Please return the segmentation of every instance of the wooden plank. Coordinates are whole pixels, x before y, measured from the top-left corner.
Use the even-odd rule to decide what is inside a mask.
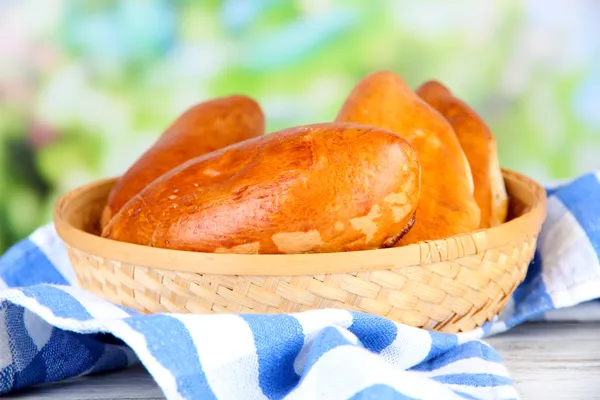
[[[487,342],[500,352],[512,378],[523,399],[600,399],[600,323],[551,323],[529,324],[515,328],[504,334],[489,338]]]
[[[490,338],[486,341],[499,351],[523,399],[600,399],[600,323],[549,323],[545,324],[528,324],[515,328],[507,333]],[[141,366],[123,371],[89,377],[79,378],[64,382],[38,387],[10,397],[23,400],[44,399],[112,400],[123,399],[164,399],[162,393],[153,380]]]
[[[115,400],[127,399],[144,400],[152,400],[165,399],[164,395],[153,379],[142,366],[136,366],[126,370],[92,376],[77,378],[58,383],[44,385],[24,391],[18,394],[13,394],[8,398],[23,400]]]

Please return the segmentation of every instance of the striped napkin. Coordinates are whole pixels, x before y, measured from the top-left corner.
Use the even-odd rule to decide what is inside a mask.
[[[476,330],[456,335],[431,332],[395,323],[380,317],[342,310],[322,310],[283,315],[191,315],[165,314],[146,316],[107,302],[79,288],[62,244],[52,225],[41,227],[0,257],[0,394],[11,393],[33,385],[124,368],[140,363],[149,371],[168,399],[358,399],[377,398],[416,399],[517,399],[519,395],[497,352],[484,341],[486,337],[503,332],[527,320],[600,320],[600,273],[600,174],[588,174],[549,190],[548,215],[538,242],[538,250],[525,280],[517,289],[503,313],[495,320]]]

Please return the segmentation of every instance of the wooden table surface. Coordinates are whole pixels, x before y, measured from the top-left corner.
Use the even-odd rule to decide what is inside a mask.
[[[501,335],[488,338],[488,342],[499,351],[523,399],[600,399],[600,323],[546,323],[544,324],[526,324]],[[165,399],[161,391],[142,367],[136,367],[128,370],[96,376],[79,378],[67,382],[45,385],[8,397],[21,400],[46,399],[59,399],[63,400],[78,399],[86,400],[131,399]]]

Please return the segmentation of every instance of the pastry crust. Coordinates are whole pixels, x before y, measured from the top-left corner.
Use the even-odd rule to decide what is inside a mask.
[[[452,126],[465,153],[471,167],[475,189],[475,198],[481,211],[481,228],[487,228],[499,225],[506,220],[508,205],[508,198],[498,158],[496,141],[491,131],[480,116],[465,102],[457,97],[446,87],[437,81],[429,81],[417,88],[417,94],[444,116]]]
[[[434,109],[425,102],[395,73],[388,71],[380,71],[366,76],[354,87],[338,114],[336,121],[366,124],[392,131],[409,141],[417,151],[422,170],[421,183],[421,192],[414,226],[395,246],[400,246],[427,240],[440,239],[475,230],[480,226],[480,211],[473,194],[474,189],[473,180],[468,161],[450,124]]]
[[[189,161],[157,179],[123,207],[104,229],[103,236],[115,240],[156,247],[191,251],[254,254],[287,254],[333,252],[373,249],[392,246],[412,224],[419,196],[420,170],[417,154],[409,143],[392,132],[370,126],[346,123],[323,123],[292,128],[242,142]]]
[[[207,101],[193,106],[176,119],[159,138],[154,145],[143,154],[125,173],[116,183],[111,192],[101,218],[101,226],[104,227],[115,214],[132,198],[153,181],[168,171],[189,160],[194,158],[235,143],[264,134],[265,126],[265,120],[263,112],[257,102],[250,98],[242,95],[234,95]]]

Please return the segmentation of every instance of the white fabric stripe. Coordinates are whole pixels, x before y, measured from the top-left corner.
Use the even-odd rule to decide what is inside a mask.
[[[107,324],[103,321],[93,319],[82,321],[69,318],[65,318],[54,315],[51,309],[38,303],[35,299],[27,296],[17,289],[7,289],[0,292],[0,299],[5,299],[29,310],[36,314],[50,324],[58,328],[79,333],[87,333],[108,332]]]
[[[63,286],[59,286],[51,285],[67,293],[77,300],[86,310],[91,315],[96,319],[100,319],[104,318],[109,319],[119,319],[126,318],[130,316],[127,312],[113,304],[96,296],[90,292],[71,287]]]
[[[6,308],[0,310],[0,370],[12,364],[12,354],[10,346],[8,333],[6,325]]]
[[[56,269],[71,285],[78,286],[78,284],[75,272],[69,259],[63,243],[58,235],[57,235],[53,224],[49,224],[35,230],[29,237],[29,238],[49,260],[53,264]]]
[[[509,378],[508,372],[505,366],[496,362],[489,361],[478,358],[468,358],[459,360],[432,371],[424,371],[422,372],[425,376],[432,377],[441,375],[466,373],[470,374],[475,373],[486,373]]]
[[[304,341],[303,347],[297,356],[294,362],[294,369],[297,375],[303,375],[304,370],[314,337],[318,335],[325,327],[331,326],[335,326],[347,329],[353,323],[352,315],[349,311],[340,309],[329,309],[325,310],[313,310],[291,315],[299,322],[303,329]]]
[[[591,303],[584,303],[571,307],[560,309],[552,310],[545,313],[544,317],[546,321],[600,321],[600,302],[593,302]]]
[[[542,275],[543,280],[556,308],[571,306],[584,299],[589,299],[592,294],[596,297],[600,294],[600,266],[597,255],[587,235],[575,218],[558,198],[552,197],[548,201],[547,219],[539,238],[539,247],[544,257]],[[580,293],[574,292],[581,289]]]
[[[7,289],[0,292],[0,298],[24,307],[30,310],[51,324],[60,327],[62,325],[74,322],[74,320],[70,319],[56,317],[49,308],[43,306],[33,299],[25,295],[19,289]],[[63,323],[61,325],[60,321],[61,319]]]
[[[230,399],[267,399],[260,388],[259,381],[258,359],[253,334],[249,326],[241,317],[234,315],[220,315],[217,319],[213,316],[189,315],[172,315],[185,325],[194,343],[203,371],[212,390],[217,398]]]
[[[7,288],[8,288],[8,286],[2,278],[0,276],[0,290]]]
[[[482,328],[476,328],[471,331],[463,332],[456,334],[455,334],[457,338],[457,345],[459,345],[475,340],[479,340],[479,342],[484,335],[484,332]],[[494,323],[496,324],[492,326],[497,326],[495,325],[499,323]]]
[[[397,335],[395,340],[387,347],[380,352],[382,359],[402,369],[407,369],[420,363],[429,353],[431,349],[431,337],[429,333],[425,331],[409,326],[397,324]]]
[[[329,400],[350,398],[360,391],[375,384],[385,384],[408,396],[421,399],[456,399],[461,398],[439,383],[428,379],[416,372],[404,371],[389,364],[380,357],[361,348],[350,346],[339,346],[325,353],[313,366],[305,376],[301,384],[287,396],[286,400],[325,398]]]
[[[598,298],[600,294],[600,276],[598,279],[571,286],[567,290],[552,292],[550,295],[555,305],[560,305],[561,308],[576,305],[583,302]]]
[[[513,386],[505,385],[493,387],[477,387],[462,385],[457,385],[452,384],[446,386],[454,390],[459,391],[477,398],[484,399],[492,399],[496,400],[511,399],[520,399],[521,397],[517,390]]]

